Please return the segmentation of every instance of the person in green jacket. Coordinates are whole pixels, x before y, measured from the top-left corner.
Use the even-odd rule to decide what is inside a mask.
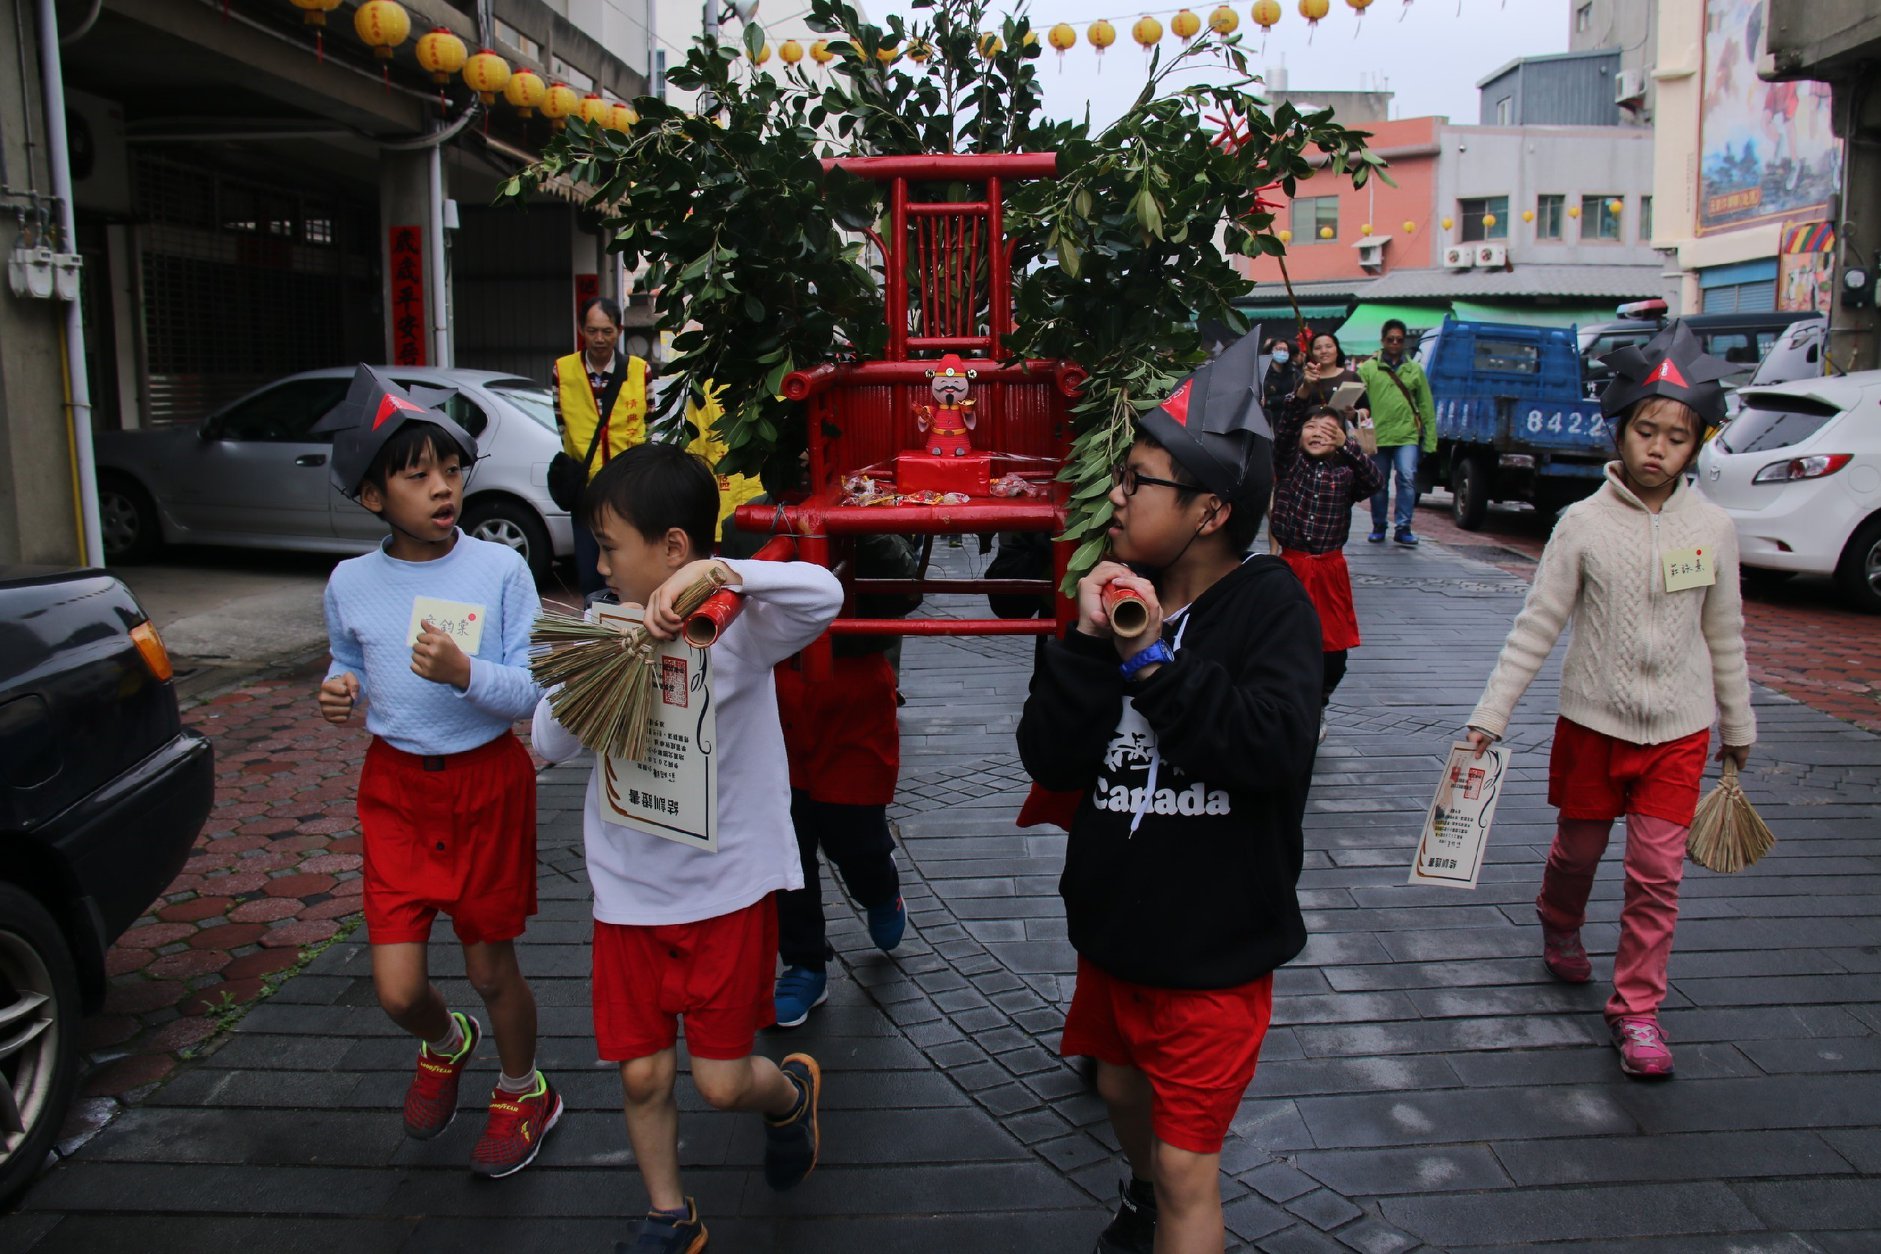
[[[1367,388],[1366,402],[1375,429],[1377,450],[1374,456],[1386,483],[1371,499],[1372,527],[1368,542],[1381,543],[1385,540],[1392,478],[1396,480],[1395,542],[1413,548],[1420,542],[1411,527],[1418,494],[1416,485],[1419,454],[1434,452],[1437,440],[1435,403],[1427,377],[1418,363],[1406,354],[1407,328],[1403,321],[1392,319],[1383,324],[1380,354],[1358,366],[1358,375]]]

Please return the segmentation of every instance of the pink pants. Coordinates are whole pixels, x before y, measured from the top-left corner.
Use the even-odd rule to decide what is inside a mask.
[[[1648,815],[1626,815],[1625,885],[1618,946],[1615,957],[1614,992],[1604,1011],[1609,1023],[1624,1017],[1655,1017],[1664,999],[1689,827]],[[1537,909],[1545,928],[1568,932],[1581,928],[1596,869],[1609,840],[1611,821],[1561,819],[1546,865]]]

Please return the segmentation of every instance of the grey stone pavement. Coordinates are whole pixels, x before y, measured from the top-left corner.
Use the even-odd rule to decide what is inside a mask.
[[[1231,1248],[1276,1251],[1514,1250],[1541,1243],[1583,1251],[1876,1251],[1881,1240],[1881,740],[1772,693],[1757,693],[1762,734],[1747,786],[1780,839],[1769,858],[1736,878],[1689,870],[1664,1022],[1677,1049],[1679,1078],[1650,1087],[1622,1079],[1600,1022],[1620,896],[1617,840],[1597,883],[1587,932],[1597,983],[1562,987],[1543,972],[1532,905],[1552,825],[1544,778],[1559,662],[1544,672],[1511,730],[1517,754],[1478,891],[1405,886],[1411,848],[1446,747],[1475,697],[1526,585],[1500,570],[1430,545],[1416,553],[1359,542],[1350,549],[1364,634],[1317,765],[1301,891],[1311,942],[1278,977],[1275,1024],[1223,1160]],[[895,810],[913,929],[896,955],[874,953],[854,912],[832,894],[833,937],[842,953],[829,1004],[803,1030],[766,1034],[763,1051],[814,1051],[826,1074],[823,1167],[797,1192],[777,1196],[761,1183],[757,1119],[708,1112],[681,1082],[685,1174],[723,1251],[1088,1251],[1107,1216],[1118,1170],[1100,1104],[1053,1052],[1074,965],[1055,888],[1065,836],[1011,824],[1025,789],[1010,738],[1030,667],[1027,640],[911,641],[904,656],[903,781]],[[542,1061],[565,1093],[569,1111],[535,1167],[506,1182],[474,1182],[463,1167],[480,1119],[474,1107],[435,1143],[406,1142],[396,1113],[413,1053],[374,1006],[360,937],[333,947],[241,1022],[220,1048],[183,1069],[38,1183],[18,1213],[0,1220],[0,1251],[336,1251],[607,1250],[645,1203],[620,1121],[617,1078],[594,1059],[588,1014],[587,912],[578,833],[583,768],[542,776],[542,909],[521,950],[542,1006]],[[446,929],[433,954],[454,1005],[473,1004]],[[472,1108],[496,1069],[487,1047],[465,1095]],[[970,542],[938,553],[956,571],[979,564]],[[983,613],[962,598],[939,612]]]

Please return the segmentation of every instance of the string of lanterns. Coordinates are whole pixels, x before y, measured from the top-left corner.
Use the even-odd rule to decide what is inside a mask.
[[[486,47],[472,54],[465,41],[447,27],[439,26],[419,37],[414,47],[415,60],[439,88],[440,107],[445,103],[442,89],[459,76],[486,107],[485,120],[499,95],[525,119],[539,114],[561,130],[569,117],[578,117],[593,125],[625,133],[640,120],[632,105],[590,92],[584,99],[565,83],[548,81],[529,67],[513,69],[503,56]],[[397,0],[365,0],[354,12],[354,31],[381,64],[382,80],[389,86],[389,68],[397,50],[410,39],[413,27],[409,11]],[[324,38],[327,14],[336,10],[342,0],[289,0],[302,13],[304,25],[316,28],[316,57],[324,61]]]
[[[1101,57],[1117,41],[1117,30],[1111,19],[1100,18],[1089,23],[1082,33],[1070,22],[1057,22],[1047,30],[1045,40],[1060,60],[1083,39]],[[1225,37],[1239,30],[1242,18],[1230,4],[1220,4],[1204,17],[1186,6],[1170,15],[1166,30],[1185,43],[1197,37],[1204,25],[1217,36]],[[1154,14],[1144,14],[1129,27],[1130,36],[1147,54],[1165,37],[1165,23]],[[1261,30],[1264,44],[1266,35],[1283,21],[1284,12],[1280,0],[1255,0],[1249,11],[1250,23]],[[1330,12],[1332,0],[1296,0],[1297,13],[1307,23],[1309,44],[1318,25]],[[904,56],[921,63],[928,59],[932,50],[913,40],[907,49],[885,46],[876,55],[886,65]],[[827,66],[835,57],[827,40],[817,39],[807,50],[809,58],[818,66]],[[789,65],[797,65],[806,54],[803,45],[793,39],[780,46],[776,53]],[[1004,48],[998,34],[982,33],[978,46],[982,56],[991,58]],[[1375,0],[1343,0],[1360,20]],[[767,43],[748,57],[758,65],[766,64],[773,52]],[[1402,16],[1409,11],[1414,0],[1403,0]],[[1037,42],[1035,31],[1027,35],[1027,43]]]

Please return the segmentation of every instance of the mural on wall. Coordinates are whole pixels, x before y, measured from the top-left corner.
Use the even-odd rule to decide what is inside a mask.
[[[1765,0],[1707,0],[1697,230],[1700,235],[1769,221],[1819,216],[1840,186],[1842,151],[1831,130],[1830,87],[1818,82],[1765,83],[1756,76],[1756,62],[1764,47]]]
[[[1834,253],[1835,232],[1828,222],[1812,222],[1787,226],[1780,243],[1777,306],[1779,310],[1805,312],[1827,312],[1833,298]]]

